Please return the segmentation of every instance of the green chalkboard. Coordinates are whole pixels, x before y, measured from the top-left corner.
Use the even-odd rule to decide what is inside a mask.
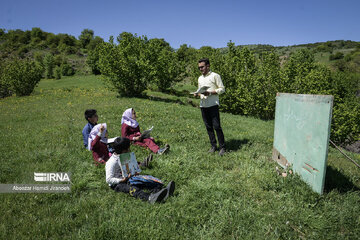
[[[311,186],[314,191],[322,194],[324,186],[326,170],[328,147],[330,132],[331,120],[333,101],[333,96],[327,95],[313,95],[299,94],[277,93],[276,100],[275,127],[274,132],[273,159],[277,161],[281,166],[285,168],[289,166],[293,169],[295,173],[299,174],[303,180]]]

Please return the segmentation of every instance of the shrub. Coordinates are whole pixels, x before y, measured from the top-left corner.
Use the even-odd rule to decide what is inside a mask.
[[[149,63],[145,56],[145,44],[147,39],[130,33],[124,32],[118,36],[119,44],[107,43],[101,45],[99,63],[100,72],[105,76],[105,79],[111,83],[117,90],[120,95],[125,96],[139,96],[146,88],[148,79],[147,79],[149,68]]]
[[[8,67],[8,63],[6,62],[1,62],[0,65],[0,98],[5,98],[3,97],[11,96],[12,94],[10,81],[7,80],[5,75]]]
[[[147,79],[153,84],[157,86],[160,91],[164,91],[172,86],[173,82],[177,82],[182,79],[180,79],[180,74],[182,70],[180,67],[180,63],[177,58],[176,53],[173,51],[168,43],[162,39],[151,39],[146,42],[146,54],[145,56],[146,60],[149,64],[149,69]]]
[[[101,72],[113,85],[118,91],[120,95],[129,96],[134,96],[139,95],[151,84],[163,91],[171,87],[173,83],[180,80],[180,74],[182,70],[175,52],[173,51],[168,43],[162,39],[153,39],[149,40],[145,37],[139,37],[130,33],[124,32],[117,37],[118,45],[110,43],[103,43],[90,52],[87,62],[94,73]]]
[[[75,71],[73,67],[67,62],[63,62],[60,67],[61,71],[61,75],[64,76],[71,76],[75,74]]]
[[[61,75],[62,77],[61,72],[61,68],[58,66],[56,66],[54,70],[54,75],[56,79],[61,79]]]
[[[97,36],[95,36],[94,39],[93,38],[87,46],[87,49],[92,50],[93,50],[99,45],[103,43],[104,41],[101,37]]]
[[[332,74],[332,80],[331,93],[334,97],[333,115],[332,119],[331,136],[332,140],[340,144],[345,143],[351,143],[355,141],[360,140],[360,99],[356,96],[357,90],[359,87],[358,76],[354,74],[340,72],[336,72]]]
[[[255,57],[253,53],[246,48],[242,49],[235,48],[234,44],[230,42],[228,45],[228,51],[225,57],[223,67],[219,67],[219,73],[222,77],[225,87],[224,102],[222,99],[224,110],[234,113],[238,114],[247,115],[252,115],[256,110],[254,107],[254,95],[251,93],[256,79],[255,74]]]
[[[331,132],[331,138],[333,141],[343,145],[356,141],[360,140],[360,103],[358,97],[354,96],[348,98],[341,103],[334,103],[333,114]]]
[[[55,65],[55,63],[54,58],[52,54],[46,54],[43,60],[43,62],[45,70],[45,77],[49,79],[52,78],[53,78],[53,73]]]
[[[79,35],[79,40],[82,48],[86,48],[89,44],[94,38],[94,31],[89,29],[84,29],[81,33],[80,37]]]
[[[34,61],[27,59],[10,59],[3,63],[1,69],[1,77],[0,75],[1,82],[1,97],[5,97],[10,95],[14,93],[19,96],[30,95],[38,82],[39,82],[42,76],[42,70],[41,66]]]
[[[343,59],[344,58],[344,54],[342,52],[338,52],[334,54],[331,54],[329,57],[330,62],[331,61],[334,60]]]
[[[24,55],[29,52],[29,49],[25,46],[27,45],[22,45],[18,48],[17,52],[18,56],[22,58],[26,56]]]
[[[87,65],[89,66],[93,74],[97,75],[101,73],[100,70],[99,64],[99,60],[100,56],[99,53],[103,46],[102,45],[103,43],[97,46],[92,50],[90,50],[86,60]]]
[[[75,54],[77,50],[75,46],[71,46],[67,45],[64,43],[60,43],[57,48],[60,52],[67,55],[71,54]]]
[[[40,52],[34,52],[33,55],[34,60],[41,64],[42,65],[43,65],[43,61],[44,57],[42,53]]]

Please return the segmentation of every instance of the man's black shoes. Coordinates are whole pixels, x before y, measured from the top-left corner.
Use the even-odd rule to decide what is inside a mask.
[[[156,202],[161,202],[166,196],[168,191],[167,188],[165,188],[159,191],[160,192],[150,194],[148,201],[150,204],[154,204]]]
[[[167,189],[167,193],[164,199],[162,200],[165,201],[166,201],[168,197],[173,195],[175,188],[175,183],[176,182],[170,181],[166,188]]]
[[[208,152],[209,153],[213,153],[218,149],[216,147],[212,146]]]
[[[225,148],[221,148],[219,152],[219,156],[223,156],[225,153]]]

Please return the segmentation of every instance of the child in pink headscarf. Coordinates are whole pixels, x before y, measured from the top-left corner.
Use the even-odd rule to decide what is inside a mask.
[[[134,109],[130,108],[123,113],[121,122],[122,126],[122,137],[125,137],[129,139],[133,142],[133,144],[145,147],[147,147],[153,152],[157,154],[162,154],[166,152],[169,148],[169,144],[166,144],[164,148],[160,148],[155,142],[153,138],[146,138],[142,139],[141,136],[140,128],[138,123],[136,120],[136,113]]]

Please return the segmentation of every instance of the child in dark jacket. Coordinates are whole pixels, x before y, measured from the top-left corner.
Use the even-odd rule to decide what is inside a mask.
[[[85,118],[88,122],[84,127],[82,131],[83,139],[83,143],[84,147],[90,150],[90,146],[88,146],[88,141],[89,135],[93,127],[97,124],[98,118],[97,111],[94,109],[87,109],[84,114],[85,116]]]

